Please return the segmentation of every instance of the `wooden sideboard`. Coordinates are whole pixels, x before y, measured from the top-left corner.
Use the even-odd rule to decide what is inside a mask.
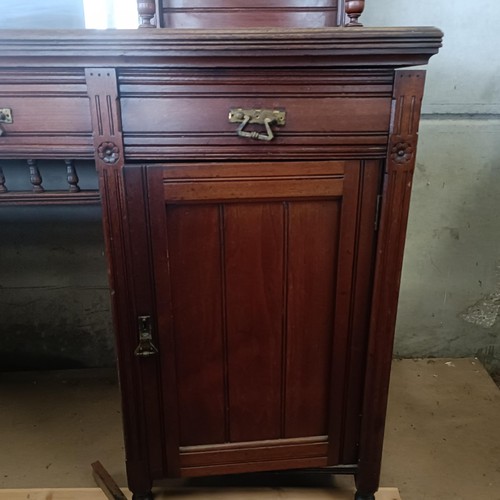
[[[373,29],[340,27],[307,29],[189,30],[0,32],[0,154],[2,159],[93,158],[99,175],[123,401],[128,480],[135,499],[148,499],[153,481],[164,478],[289,469],[311,469],[356,475],[359,500],[373,499],[378,485],[396,308],[425,72],[397,69],[426,63],[441,45],[442,32],[433,28]]]

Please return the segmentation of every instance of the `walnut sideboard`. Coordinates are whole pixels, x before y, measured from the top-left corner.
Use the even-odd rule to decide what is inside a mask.
[[[94,158],[99,176],[124,414],[128,481],[136,499],[151,498],[152,482],[162,478],[298,469],[355,474],[359,500],[373,499],[378,485],[397,300],[425,71],[399,68],[425,64],[441,45],[442,32],[433,28],[376,29],[323,28],[319,29],[183,30],[162,29],[112,32],[62,31],[0,32],[0,155],[1,159]]]

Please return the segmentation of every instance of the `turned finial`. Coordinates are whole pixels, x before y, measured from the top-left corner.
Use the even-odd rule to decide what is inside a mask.
[[[156,11],[156,5],[155,0],[137,0],[138,14],[139,14],[140,22],[139,28],[156,28],[155,24],[152,23],[152,20],[155,15]]]
[[[349,19],[349,23],[345,26],[350,27],[362,27],[363,25],[358,20],[364,9],[365,5],[365,0],[346,0],[345,5],[345,11]]]
[[[30,174],[30,181],[32,185],[32,191],[35,193],[43,193],[45,190],[42,185],[42,178],[38,166],[37,160],[28,159],[27,162],[29,168]]]

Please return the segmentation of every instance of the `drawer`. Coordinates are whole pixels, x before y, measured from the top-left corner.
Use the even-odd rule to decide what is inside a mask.
[[[244,72],[215,76],[213,70],[209,75],[156,73],[143,75],[120,75],[120,89],[126,159],[159,159],[171,156],[177,158],[223,157],[229,159],[237,155],[253,155],[253,157],[290,156],[318,157],[338,154],[377,157],[385,156],[391,109],[392,80],[386,75],[375,75],[372,80],[365,75],[292,74],[252,75]],[[265,110],[285,113],[285,124],[272,124],[274,138],[269,141],[248,137],[240,137],[237,132],[240,124],[229,121],[230,110],[241,109],[248,110]],[[243,131],[266,135],[264,124],[248,124]]]
[[[10,158],[93,158],[92,132],[89,103],[83,74],[67,71],[37,71],[33,72],[13,71],[3,71],[0,83],[0,109],[8,109],[12,119],[5,123],[0,123],[2,130],[0,137],[0,156]]]

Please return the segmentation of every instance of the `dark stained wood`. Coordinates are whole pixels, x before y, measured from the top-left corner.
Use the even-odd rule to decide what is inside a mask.
[[[227,204],[224,210],[225,244],[225,260],[228,360],[228,389],[230,405],[230,438],[231,442],[281,438],[281,421],[282,325],[283,285],[284,208],[281,203]]]
[[[360,438],[359,462],[360,466],[356,479],[358,490],[364,494],[378,490],[382,451],[385,419],[396,316],[405,238],[413,174],[421,104],[425,78],[425,71],[416,71],[408,70],[396,72],[395,76],[393,124],[388,145],[388,155],[384,180],[380,231],[378,237],[378,243],[367,359],[366,376]]]
[[[66,167],[67,173],[67,181],[69,185],[69,192],[73,193],[77,193],[81,191],[80,187],[78,185],[79,179],[74,162],[73,160],[65,160]]]
[[[89,191],[81,191],[77,193],[73,193],[54,191],[40,193],[20,192],[4,192],[0,193],[0,205],[72,205],[76,204],[80,205],[95,204],[99,204],[101,199],[99,191],[87,190]]]
[[[328,409],[330,386],[330,369],[332,361],[332,344],[334,335],[332,306],[336,281],[336,265],[338,257],[339,222],[342,208],[341,201],[337,200],[289,203],[287,209],[287,248],[288,270],[285,282],[287,296],[286,317],[286,349],[284,353],[286,368],[284,385],[283,434],[287,438],[328,434]]]
[[[30,181],[33,187],[32,188],[33,193],[38,194],[43,193],[45,190],[42,185],[42,178],[38,167],[37,160],[27,160],[30,176]]]
[[[113,316],[117,335],[117,348],[122,398],[124,433],[126,445],[126,463],[129,486],[134,492],[145,493],[151,490],[152,471],[149,467],[149,451],[147,447],[146,420],[143,406],[136,403],[143,400],[143,390],[141,382],[141,368],[133,355],[138,340],[135,307],[130,232],[127,210],[127,200],[122,172],[124,163],[123,148],[118,101],[116,73],[112,68],[88,68],[86,72],[86,77],[94,135],[95,159],[99,177],[99,183],[102,196],[103,220],[107,255],[110,271],[109,276],[112,293]],[[101,147],[104,143],[113,143],[119,152],[114,163],[108,163],[103,159],[109,157]]]
[[[350,334],[348,352],[346,358],[346,387],[344,403],[343,430],[341,457],[341,463],[356,463],[359,452],[359,432],[361,421],[364,381],[366,368],[365,364],[373,283],[373,274],[377,235],[377,210],[381,186],[381,181],[383,169],[380,161],[365,161],[362,165],[362,171],[357,222],[357,244],[355,253],[352,286],[352,305]]]
[[[5,132],[0,138],[0,155],[4,158],[52,158],[93,158],[92,139],[92,128],[83,68],[70,70],[50,71],[45,69],[17,70],[2,69],[2,77],[0,81],[0,104],[12,110],[13,123],[2,125]]]
[[[285,460],[292,456],[296,458],[311,458],[326,457],[327,447],[327,436],[304,439],[286,439],[263,441],[256,441],[249,443],[243,443],[208,446],[199,446],[185,447],[180,449],[181,465],[184,468],[219,465],[261,461],[263,456],[268,460]]]
[[[149,498],[154,479],[257,471],[314,468],[355,473],[360,497],[372,498],[378,486],[393,333],[424,74],[395,69],[425,63],[440,48],[442,33],[432,28],[358,29],[353,28],[283,29],[227,29],[219,30],[141,30],[137,32],[0,32],[0,105],[13,110],[14,122],[2,124],[1,157],[29,160],[33,185],[38,190],[42,184],[35,160],[47,158],[67,159],[69,189],[77,192],[78,180],[70,159],[94,158],[99,177],[120,372],[129,488],[140,498]],[[227,117],[231,108],[286,110],[286,125],[272,125],[275,138],[268,142],[239,137]],[[315,6],[344,25],[344,2],[291,2],[281,3],[280,22],[293,24]],[[95,194],[79,193],[1,193],[0,202],[34,203],[43,197],[53,203],[95,199]],[[150,316],[151,341],[159,352],[147,358],[133,355],[139,341],[138,316]],[[272,0],[261,4],[231,3],[249,24],[257,8],[271,15],[279,6]],[[221,4],[174,2],[163,8],[194,11],[203,8],[214,19]],[[347,11],[355,21],[364,2],[348,1]],[[150,25],[152,5],[141,1],[142,21]],[[380,227],[377,223],[378,199],[382,200]]]
[[[426,64],[431,56],[437,53],[442,44],[442,32],[435,28],[367,28],[360,30],[337,28],[296,30],[292,29],[274,30],[265,29],[243,30],[114,30],[94,32],[86,31],[32,30],[28,31],[0,30],[1,63],[3,68],[19,68],[22,64],[39,69],[49,67],[70,69],[95,66],[97,62],[103,66],[130,68],[209,68],[211,74],[214,68],[280,68],[301,67],[296,61],[301,57],[308,61],[301,66],[311,69],[319,68],[392,69],[415,65]]]
[[[227,369],[225,357],[224,299],[223,290],[221,224],[221,209],[217,204],[207,205],[169,205],[170,200],[167,196],[167,231],[169,235],[168,250],[171,272],[173,329],[175,338],[178,404],[180,419],[180,446],[200,444],[223,443],[228,439],[227,432],[226,397]],[[203,414],[203,425],[200,425],[200,414]]]
[[[250,2],[243,0],[160,0],[159,15],[162,27],[189,29],[254,28],[270,27],[279,28],[290,27],[313,28],[336,26],[339,20],[337,0],[254,0]]]
[[[189,467],[181,469],[181,477],[195,477],[216,475],[239,474],[253,472],[278,471],[283,470],[299,469],[321,467],[327,467],[327,457],[309,458],[290,458],[283,460],[271,460],[265,461],[227,464],[198,467]]]
[[[364,10],[365,4],[365,0],[345,0],[345,11],[350,21],[345,25],[348,27],[362,27],[363,25],[359,22],[359,18]]]

